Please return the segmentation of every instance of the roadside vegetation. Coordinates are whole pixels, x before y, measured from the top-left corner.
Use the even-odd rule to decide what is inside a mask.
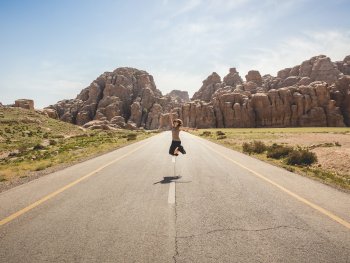
[[[326,127],[316,128],[280,128],[212,129],[191,130],[190,132],[194,134],[233,149],[253,156],[259,159],[284,168],[289,171],[314,178],[328,184],[344,189],[350,190],[350,128],[330,128]]]
[[[96,130],[87,130],[80,127],[52,119],[32,111],[29,111],[17,108],[4,108],[0,110],[0,183],[13,180],[20,177],[24,178],[35,172],[42,171],[50,167],[53,168],[60,165],[69,165],[106,152],[119,148],[128,144],[150,137],[154,132],[139,131],[117,130],[100,131]]]

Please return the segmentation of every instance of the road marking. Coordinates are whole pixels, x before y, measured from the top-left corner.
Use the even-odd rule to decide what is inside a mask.
[[[169,190],[168,201],[169,204],[174,204],[176,199],[175,194],[176,193],[175,188],[175,182],[170,182]]]
[[[66,185],[52,193],[45,196],[37,201],[26,207],[16,212],[5,218],[0,221],[0,226],[1,226],[9,222],[22,215],[43,203],[63,192],[84,180],[96,174],[105,168],[109,166],[130,155],[146,145],[150,143],[151,142],[147,142],[142,145],[110,162],[89,173],[82,177]]]
[[[211,146],[207,145],[199,140],[201,144],[230,161],[244,169],[248,170],[250,172],[261,179],[273,185],[289,195],[293,197],[303,203],[311,207],[321,213],[325,215],[347,228],[350,229],[350,223],[341,218],[329,211],[311,202],[304,198],[289,190],[275,182],[256,172],[238,162],[223,154],[211,147]]]

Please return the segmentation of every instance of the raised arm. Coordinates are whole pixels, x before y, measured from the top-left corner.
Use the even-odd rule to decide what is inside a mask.
[[[173,126],[173,117],[171,112],[170,111],[169,116],[170,128],[174,127]]]

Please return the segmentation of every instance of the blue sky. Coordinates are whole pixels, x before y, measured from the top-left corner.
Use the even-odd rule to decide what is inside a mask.
[[[33,98],[38,109],[67,98],[73,98],[103,72],[113,70],[118,67],[127,66],[145,70],[154,76],[157,86],[164,94],[173,89],[187,90],[191,95],[200,88],[203,79],[214,71],[223,76],[227,74],[230,67],[236,67],[243,78],[249,69],[257,69],[262,74],[276,74],[279,69],[299,64],[304,60],[319,54],[328,55],[333,60],[342,60],[346,55],[350,55],[350,0],[259,0],[150,0],[146,1],[92,0],[34,0],[30,1],[0,0],[0,102],[8,104],[19,98]]]

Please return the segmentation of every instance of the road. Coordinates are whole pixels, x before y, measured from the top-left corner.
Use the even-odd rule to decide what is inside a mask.
[[[273,166],[186,133],[181,133],[183,144],[187,151],[186,155],[177,157],[175,166],[167,153],[170,142],[170,132],[165,132],[158,135],[19,186],[0,194],[0,262],[182,262],[350,262],[350,195],[320,183]]]

